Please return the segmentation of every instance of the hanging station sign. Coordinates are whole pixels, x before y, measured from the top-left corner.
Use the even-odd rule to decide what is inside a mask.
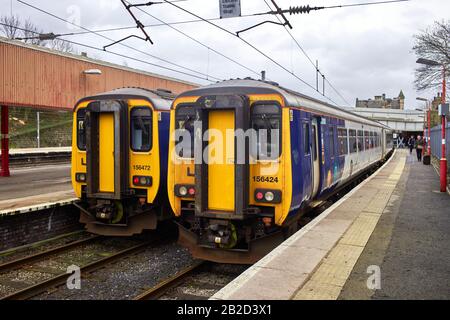
[[[220,18],[228,18],[241,16],[241,5],[240,0],[219,0],[220,12]]]

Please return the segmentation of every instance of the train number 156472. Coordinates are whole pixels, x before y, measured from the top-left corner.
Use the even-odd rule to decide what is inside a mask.
[[[133,169],[137,171],[150,171],[150,165],[133,165]]]

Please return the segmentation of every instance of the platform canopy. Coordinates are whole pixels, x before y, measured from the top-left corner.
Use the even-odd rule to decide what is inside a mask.
[[[167,89],[177,94],[198,86],[197,84],[130,68],[90,58],[80,55],[65,53],[34,45],[30,45],[0,37],[0,91],[0,105],[25,107],[67,109],[72,109],[77,101],[86,96],[122,87],[141,87],[151,89]]]

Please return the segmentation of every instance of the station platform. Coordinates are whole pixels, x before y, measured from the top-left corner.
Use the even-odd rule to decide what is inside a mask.
[[[320,215],[217,293],[210,299],[221,300],[294,300],[379,299],[450,299],[450,194],[439,192],[439,179],[433,167],[423,165],[405,150],[396,150],[393,155],[380,169]]]
[[[34,148],[14,149],[10,149],[8,153],[9,155],[9,163],[10,167],[21,167],[29,165],[39,165],[47,163],[69,163],[71,158],[71,147],[50,147],[48,148]],[[1,156],[1,149],[0,151],[0,158]]]
[[[70,148],[72,147],[46,147],[44,148],[24,148],[10,149],[9,151],[9,155],[12,156],[30,154],[38,154],[43,153],[41,154],[57,153],[62,152],[66,153],[70,153],[72,149]],[[1,148],[0,150],[0,156],[1,154]]]
[[[15,168],[11,169],[11,177],[0,177],[0,216],[9,215],[40,210],[71,203],[75,200],[75,195],[72,188],[70,173],[70,164],[64,163],[65,164],[45,165],[23,168]]]

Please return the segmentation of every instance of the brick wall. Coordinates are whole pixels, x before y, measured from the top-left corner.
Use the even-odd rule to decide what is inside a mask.
[[[75,207],[71,206],[57,207],[40,211],[33,212],[0,217],[0,251],[19,246],[51,238],[61,234],[68,233],[77,230],[82,229],[82,225],[78,223],[79,213]]]

